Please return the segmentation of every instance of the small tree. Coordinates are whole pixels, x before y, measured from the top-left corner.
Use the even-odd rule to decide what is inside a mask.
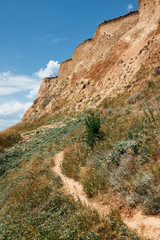
[[[86,141],[89,146],[92,147],[94,146],[96,140],[102,138],[102,134],[100,133],[100,129],[101,125],[99,116],[96,114],[92,112],[90,112],[85,119],[86,133]]]

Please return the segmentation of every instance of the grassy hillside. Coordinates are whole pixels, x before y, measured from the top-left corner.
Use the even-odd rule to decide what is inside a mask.
[[[60,177],[54,175],[54,173],[51,169],[54,165],[54,154],[64,148],[69,144],[74,143],[81,135],[78,130],[83,128],[83,119],[80,115],[79,120],[66,122],[64,127],[53,129],[46,129],[40,132],[36,131],[28,134],[33,134],[29,141],[25,141],[21,144],[17,144],[1,153],[1,168],[0,203],[1,211],[0,238],[3,239],[120,239],[125,236],[129,239],[140,239],[134,232],[130,232],[122,221],[120,216],[117,211],[112,211],[107,218],[102,219],[95,210],[90,209],[79,202],[75,202],[72,197],[64,194],[61,189],[62,185]]]
[[[18,125],[1,133],[0,140],[0,239],[91,239],[129,239],[136,240],[140,239],[135,232],[129,230],[120,217],[120,213],[132,214],[135,209],[139,209],[148,215],[160,215],[160,166],[159,162],[160,146],[160,91],[159,73],[151,81],[146,81],[144,88],[130,96],[128,93],[104,99],[97,109],[92,109],[93,114],[88,111],[83,112],[73,118],[62,114],[30,123]],[[98,212],[82,204],[63,192],[63,185],[60,177],[55,175],[52,169],[54,165],[54,154],[64,150],[64,159],[62,165],[62,171],[67,176],[81,182],[88,197],[98,200],[104,198],[105,204],[111,205],[111,210],[107,217],[99,216]]]

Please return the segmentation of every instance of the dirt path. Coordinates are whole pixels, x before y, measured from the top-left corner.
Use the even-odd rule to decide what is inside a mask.
[[[143,216],[141,212],[137,212],[132,218],[124,219],[124,221],[127,225],[128,227],[132,229],[136,229],[139,235],[143,235],[144,236],[149,237],[156,240],[160,240],[160,218],[158,217],[148,216],[144,215]]]
[[[72,179],[69,178],[62,174],[61,169],[60,167],[63,159],[63,152],[61,152],[57,154],[55,158],[55,166],[53,170],[61,177],[62,183],[63,181],[65,191],[73,196],[75,200],[79,200],[87,205],[88,205],[88,200],[83,190],[83,189],[82,185]]]
[[[60,167],[63,160],[63,152],[61,152],[55,155],[55,165],[53,169],[56,174],[60,176],[63,183],[64,191],[67,193],[71,194],[74,198],[76,200],[80,199],[79,200],[83,203],[92,208],[96,209],[100,215],[106,215],[109,211],[109,206],[103,205],[100,203],[95,202],[92,200],[88,199],[86,195],[83,190],[83,186],[78,182],[65,176],[62,172]],[[142,235],[155,240],[160,240],[160,219],[159,217],[155,217],[142,215],[142,213],[138,212],[131,218],[125,218],[123,219],[127,226],[132,229],[136,229],[139,235]]]

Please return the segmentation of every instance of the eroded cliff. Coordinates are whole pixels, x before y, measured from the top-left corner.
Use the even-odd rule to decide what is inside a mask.
[[[88,108],[93,108],[99,104],[104,98],[113,96],[116,94],[126,92],[129,94],[136,91],[143,86],[145,80],[142,76],[137,82],[137,74],[145,65],[151,69],[160,63],[160,0],[139,0],[139,10],[117,18],[107,21],[105,21],[98,26],[93,38],[85,41],[78,46],[73,53],[72,59],[69,59],[63,62],[60,67],[58,77],[45,78],[42,82],[37,98],[30,109],[25,114],[22,120],[24,122],[36,119],[48,114],[53,116],[56,112],[65,111],[67,113],[78,112]],[[150,78],[149,71],[148,73],[148,81]]]

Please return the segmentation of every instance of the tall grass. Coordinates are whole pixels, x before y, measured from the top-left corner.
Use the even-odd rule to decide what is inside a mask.
[[[90,151],[89,147],[84,143],[83,142],[77,143],[79,142],[74,142],[76,143],[69,144],[66,148],[64,152],[64,158],[62,164],[62,170],[67,176],[76,180],[79,180],[80,175],[80,171],[81,167],[85,164],[85,160],[88,155]]]
[[[12,132],[7,131],[5,132],[1,132],[0,135],[0,147],[1,149],[6,148],[8,148],[12,146],[18,142],[19,140],[20,142],[21,137],[19,133],[14,131],[15,132],[11,131]]]

